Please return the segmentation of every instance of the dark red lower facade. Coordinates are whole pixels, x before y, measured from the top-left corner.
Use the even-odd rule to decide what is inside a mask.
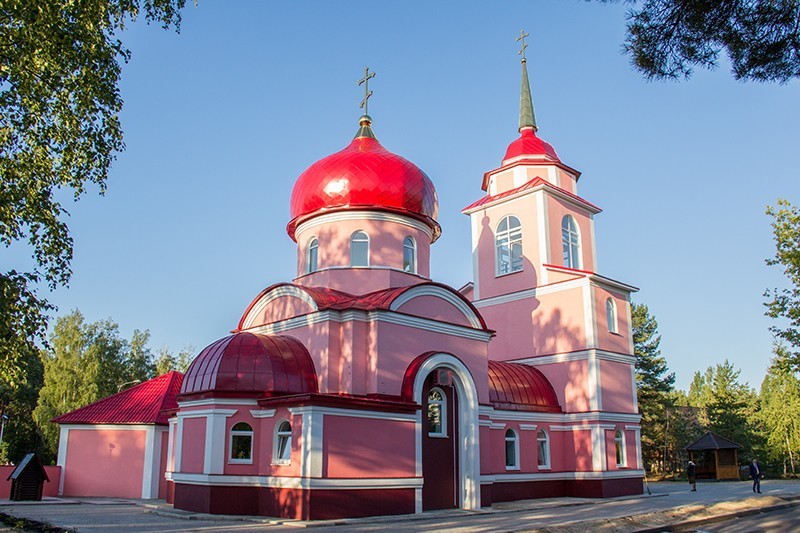
[[[643,493],[643,478],[631,478],[586,480],[558,480],[507,482],[496,482],[490,485],[481,485],[481,505],[485,507],[495,503],[528,499],[561,497],[606,498],[630,495],[638,495]]]
[[[339,518],[402,514],[413,514],[415,510],[415,489],[291,489],[262,487],[206,486],[175,483],[174,488],[174,508],[203,513],[266,516],[304,520],[321,520]]]

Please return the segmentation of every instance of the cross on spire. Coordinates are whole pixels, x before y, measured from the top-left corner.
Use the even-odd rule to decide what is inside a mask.
[[[360,104],[360,108],[364,109],[364,115],[368,115],[368,100],[374,92],[368,89],[368,80],[376,76],[376,72],[369,72],[369,67],[364,67],[364,77],[358,81],[358,86],[364,85],[364,97]]]
[[[525,53],[525,49],[529,46],[525,42],[525,38],[529,36],[529,33],[524,32],[524,30],[520,30],[520,36],[516,39],[517,43],[521,41],[521,48],[518,53],[518,54],[522,56],[522,61],[525,62],[526,60]]]

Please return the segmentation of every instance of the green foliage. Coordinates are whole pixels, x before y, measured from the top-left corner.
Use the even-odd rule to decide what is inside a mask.
[[[768,207],[766,213],[773,218],[772,225],[776,249],[775,257],[766,261],[768,265],[782,266],[791,287],[783,290],[775,289],[766,291],[765,296],[770,299],[766,304],[768,317],[789,322],[785,327],[775,326],[770,328],[777,338],[787,343],[787,359],[796,369],[800,369],[800,209],[783,199],[779,199],[776,207]]]
[[[785,347],[778,345],[775,349],[775,356],[761,385],[759,415],[765,430],[767,446],[767,457],[773,461],[784,462],[784,474],[790,469],[793,475],[797,475],[796,461],[800,448],[800,381],[788,368],[786,362],[788,355]]]
[[[123,149],[122,132],[118,116],[123,104],[118,88],[121,66],[131,56],[116,34],[128,23],[143,15],[147,21],[178,29],[184,0],[0,0],[0,182],[0,243],[8,247],[15,243],[29,246],[36,265],[30,272],[0,271],[0,380],[13,384],[26,378],[20,374],[21,360],[45,334],[47,325],[46,313],[53,308],[36,293],[41,282],[51,288],[66,284],[70,280],[73,243],[64,220],[68,213],[59,200],[65,190],[77,200],[90,186],[104,192],[110,166],[117,153]]]
[[[43,369],[38,350],[33,350],[18,358],[20,375],[25,379],[18,380],[11,385],[0,386],[0,412],[9,417],[4,428],[2,447],[0,447],[0,464],[17,461],[27,453],[33,451],[40,451],[42,444],[42,439],[37,427],[32,418],[32,413],[36,405],[39,391],[43,381]]]
[[[49,421],[55,417],[71,411],[118,392],[125,386],[152,378],[155,370],[150,351],[145,344],[149,338],[149,332],[135,331],[130,343],[120,338],[117,324],[109,319],[87,324],[82,314],[77,310],[57,320],[50,339],[50,349],[42,353],[44,380],[33,416],[44,437],[45,445],[45,458],[52,459],[57,451],[58,427]]]
[[[797,49],[800,38],[800,0],[704,0],[696,1],[674,0],[625,0],[636,6],[628,13],[627,34],[624,49],[631,57],[634,67],[650,79],[668,79],[689,78],[696,66],[713,70],[718,64],[720,54],[724,51],[731,63],[733,75],[735,79],[784,83],[800,75],[800,54]]]
[[[667,412],[674,406],[671,394],[674,390],[675,374],[668,372],[667,364],[659,349],[661,337],[658,333],[658,325],[656,319],[650,314],[646,304],[633,304],[631,308],[632,322],[632,331],[636,364],[637,395],[642,428],[641,435],[642,456],[646,470],[665,469],[664,460],[665,443],[668,443]]]
[[[168,373],[169,371],[176,370],[182,373],[185,373],[193,359],[194,347],[188,346],[179,352],[176,358],[167,347],[161,349],[158,356],[155,361],[155,375],[159,376]]]

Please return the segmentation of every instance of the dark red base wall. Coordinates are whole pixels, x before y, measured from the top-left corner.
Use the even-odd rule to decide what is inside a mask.
[[[322,490],[286,489],[251,487],[210,486],[190,485],[175,483],[174,488],[174,508],[190,511],[215,514],[252,515],[308,520],[400,514],[412,514],[415,510],[415,489],[386,489]]]
[[[497,483],[481,486],[482,505],[487,506],[494,502],[512,501],[526,499],[563,497],[607,498],[611,497],[643,494],[643,478],[624,478],[622,479],[592,480],[564,480]]]

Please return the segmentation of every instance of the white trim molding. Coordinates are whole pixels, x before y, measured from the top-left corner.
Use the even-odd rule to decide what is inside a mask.
[[[485,475],[481,477],[481,484],[535,481],[564,480],[601,480],[616,479],[637,478],[644,477],[644,470],[626,469],[623,470],[599,471],[557,472],[506,474]]]
[[[171,480],[176,483],[191,485],[218,486],[240,486],[303,489],[315,489],[338,490],[415,488],[421,488],[423,484],[423,479],[418,477],[406,478],[312,478],[296,477],[217,475],[181,473],[174,473]]]
[[[319,309],[316,303],[313,299],[306,291],[299,287],[294,285],[281,285],[260,296],[259,298],[250,308],[242,321],[243,326],[242,329],[247,329],[253,326],[253,322],[260,313],[273,301],[282,297],[293,297],[302,301],[311,307],[315,312]]]
[[[429,239],[433,240],[433,231],[428,225],[416,219],[396,214],[378,211],[364,210],[348,210],[325,214],[316,216],[298,225],[295,231],[295,235],[300,234],[312,228],[328,224],[346,221],[362,221],[367,220],[372,221],[397,223],[420,231],[426,234]]]

